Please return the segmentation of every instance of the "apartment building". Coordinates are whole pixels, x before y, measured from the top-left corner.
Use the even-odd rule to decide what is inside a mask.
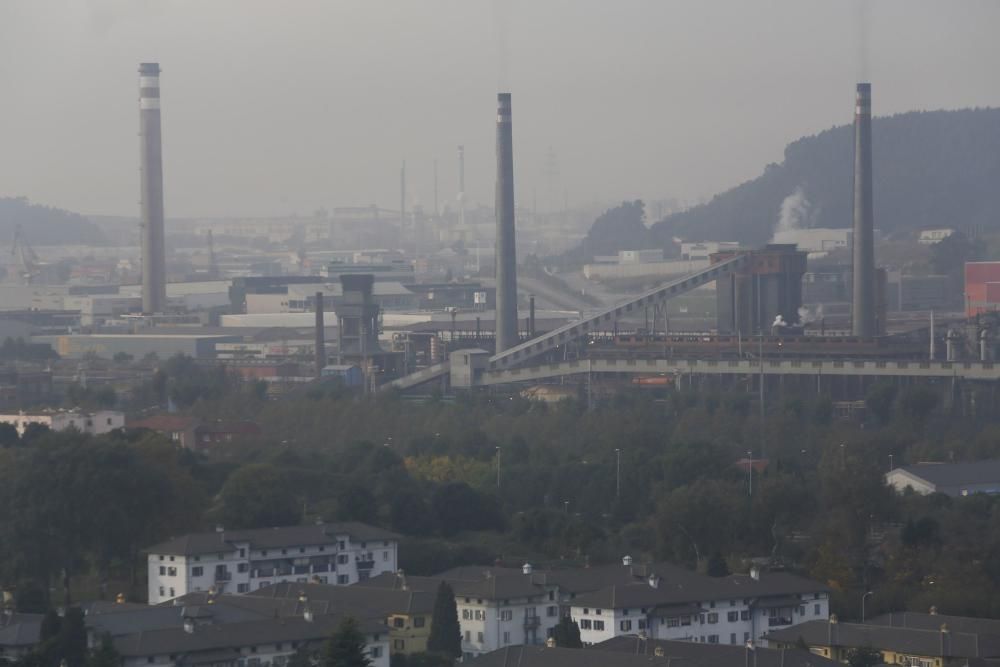
[[[23,436],[29,425],[34,424],[46,427],[53,431],[62,431],[73,429],[92,435],[102,435],[125,426],[125,418],[122,412],[106,410],[94,412],[86,412],[78,410],[43,410],[34,412],[21,411],[9,414],[0,414],[0,422],[12,425],[17,431],[19,436]]]
[[[398,568],[397,554],[398,536],[385,530],[359,523],[339,523],[229,531],[220,528],[211,533],[190,534],[147,548],[149,605],[158,604],[192,592],[211,591],[218,593],[246,593],[281,582],[305,583],[310,582],[349,585]]]

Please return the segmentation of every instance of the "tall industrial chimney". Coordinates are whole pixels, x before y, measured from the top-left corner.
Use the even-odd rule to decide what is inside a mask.
[[[459,191],[458,195],[459,207],[459,226],[464,229],[465,225],[465,160],[464,145],[458,145],[458,152],[459,174]]]
[[[853,230],[853,284],[852,331],[855,336],[868,337],[876,335],[875,294],[876,287],[874,249],[873,190],[872,145],[872,112],[870,83],[858,83],[857,90],[855,117],[854,209]]]
[[[142,309],[145,314],[161,313],[165,310],[166,300],[163,187],[159,69],[158,63],[142,63],[139,68],[140,106],[140,146],[142,241]]]
[[[326,366],[325,328],[324,307],[324,293],[318,290],[315,294],[315,371],[317,379],[322,377],[323,370]]]
[[[406,223],[406,163],[404,159],[401,166],[400,175],[400,237],[405,233]]]
[[[496,352],[499,353],[517,344],[519,340],[518,330],[514,194],[511,102],[511,93],[500,93],[498,97],[496,199],[495,203],[496,223],[496,256],[495,261],[496,283]]]

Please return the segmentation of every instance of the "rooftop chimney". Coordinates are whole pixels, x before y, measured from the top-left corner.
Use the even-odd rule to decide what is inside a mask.
[[[522,566],[522,570],[523,574],[527,575],[531,575],[533,571],[533,567],[530,563],[526,563]]]
[[[496,274],[496,352],[500,353],[518,344],[517,287],[516,266],[515,219],[511,102],[511,93],[500,93],[498,97],[496,198],[495,202],[496,228],[495,270]]]
[[[632,557],[628,555],[627,555],[622,558],[622,562],[624,566],[631,566],[633,561]]]
[[[868,337],[876,335],[875,296],[874,224],[873,215],[872,123],[871,83],[858,83],[857,88],[855,119],[854,207],[853,212],[853,283],[852,332],[855,336]]]
[[[163,185],[159,68],[158,63],[142,63],[139,68],[140,108],[140,147],[142,279],[142,309],[144,314],[163,313],[166,303]]]

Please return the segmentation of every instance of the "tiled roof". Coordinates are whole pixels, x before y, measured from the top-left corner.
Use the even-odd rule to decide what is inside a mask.
[[[236,543],[249,543],[252,549],[271,549],[303,546],[335,544],[339,536],[349,536],[352,541],[397,541],[399,536],[389,531],[357,522],[344,522],[327,524],[279,527],[259,529],[218,531],[207,533],[188,534],[147,548],[145,553],[169,555],[196,555],[216,552],[227,553],[234,551]]]
[[[905,472],[934,484],[937,487],[951,487],[995,483],[1000,484],[1000,460],[987,460],[978,462],[964,463],[919,463],[900,468]]]
[[[247,597],[261,598],[273,601],[298,601],[303,595],[311,606],[321,602],[330,604],[326,613],[351,613],[353,609],[370,611],[377,617],[383,617],[390,614],[429,614],[433,612],[435,593],[431,591],[403,590],[373,587],[339,586],[324,584],[306,584],[285,582],[262,588],[249,593]]]
[[[1000,657],[1000,637],[948,631],[918,629],[830,622],[817,620],[773,631],[766,635],[766,639],[794,645],[800,638],[809,646],[835,646],[851,648],[869,646],[878,649],[889,650],[913,655],[943,657],[976,658]]]
[[[866,623],[872,625],[896,627],[929,630],[939,630],[944,623],[952,632],[962,632],[975,634],[1000,636],[1000,620],[926,613],[908,612],[894,612],[869,619]]]
[[[619,636],[592,646],[594,650],[650,656],[655,656],[657,648],[661,649],[664,657],[687,659],[715,667],[745,667],[749,662],[758,667],[833,667],[839,663],[804,650],[794,649],[776,649],[756,647],[748,654],[748,647],[744,645],[713,644],[693,642],[646,639],[635,636]]]
[[[8,617],[0,613],[0,647],[27,647],[37,644],[40,638],[43,615],[39,614],[14,613]]]

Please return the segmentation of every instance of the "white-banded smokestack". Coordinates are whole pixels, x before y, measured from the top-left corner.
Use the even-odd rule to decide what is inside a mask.
[[[145,314],[161,313],[165,310],[166,302],[163,185],[159,68],[158,63],[142,63],[139,68],[140,108],[140,146],[142,253],[142,309]]]
[[[159,68],[158,63],[141,63],[139,68],[140,108],[140,160],[141,206],[142,298],[142,310],[144,314],[163,313],[166,303],[163,186],[161,131]]]
[[[853,284],[852,329],[855,336],[869,337],[876,335],[874,233],[873,199],[871,83],[858,83],[855,112],[854,212],[853,227]]]
[[[496,353],[501,352],[518,344],[518,330],[516,262],[513,164],[511,102],[511,93],[499,93],[498,97],[496,198],[495,202],[496,224],[496,255],[495,259],[496,285]]]

